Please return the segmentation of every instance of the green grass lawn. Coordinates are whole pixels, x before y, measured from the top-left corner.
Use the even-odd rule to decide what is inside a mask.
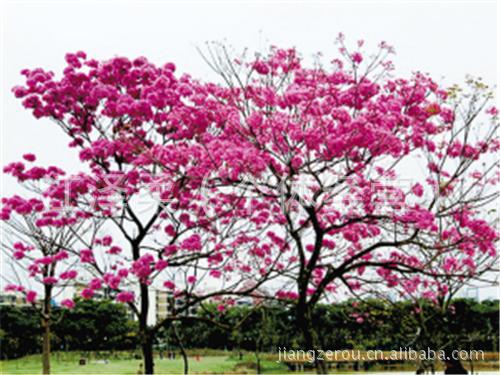
[[[78,365],[78,359],[57,358],[57,354],[53,356],[51,364],[53,374],[102,374],[137,375],[141,360],[119,359],[110,359],[108,364],[98,363],[94,360],[90,360],[89,364],[82,366]],[[189,358],[189,374],[210,374],[233,373],[248,374],[255,373],[255,359],[249,356],[245,356],[241,362],[237,357],[220,356],[203,356],[198,360],[193,357]],[[41,360],[39,355],[34,355],[19,359],[0,362],[0,370],[1,374],[21,374],[25,375],[41,373]],[[155,359],[155,374],[178,374],[183,373],[183,361],[178,355],[175,360],[163,359]],[[264,373],[282,373],[287,371],[286,366],[268,360],[262,362],[262,369]]]
[[[52,374],[70,374],[75,375],[84,374],[137,375],[142,361],[137,359],[128,359],[132,357],[130,353],[115,353],[109,356],[109,364],[100,363],[96,358],[106,357],[101,354],[93,352],[87,365],[79,366],[78,359],[86,356],[76,352],[61,353],[53,353],[51,362]],[[255,356],[247,352],[241,361],[234,353],[220,351],[196,351],[189,356],[189,374],[256,374]],[[0,361],[0,374],[20,374],[24,375],[41,374],[41,355],[33,355],[14,360]],[[155,358],[155,374],[183,374],[183,360],[178,354],[175,360]],[[265,374],[281,374],[289,372],[287,366],[281,363],[276,363],[273,355],[262,355],[261,372]],[[409,364],[405,367],[400,369],[392,368],[392,374],[404,373],[409,374],[414,373],[414,366]],[[481,369],[481,374],[499,374],[498,370],[494,370],[491,366]],[[348,374],[359,373],[346,369],[336,370],[332,369],[330,373],[339,374]],[[370,369],[369,372],[387,373],[388,369],[379,366]],[[306,373],[314,373],[314,369],[307,369]],[[195,354],[200,354],[199,361]]]

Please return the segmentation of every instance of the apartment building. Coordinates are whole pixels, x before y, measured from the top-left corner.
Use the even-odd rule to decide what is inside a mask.
[[[26,303],[24,295],[22,293],[14,292],[10,292],[6,293],[0,293],[0,305],[3,306],[27,306],[28,304]]]

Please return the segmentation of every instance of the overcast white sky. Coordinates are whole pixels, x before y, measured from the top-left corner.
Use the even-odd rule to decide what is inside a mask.
[[[27,151],[37,153],[42,164],[57,164],[71,171],[79,168],[77,155],[66,148],[67,140],[50,121],[34,119],[10,93],[11,87],[22,82],[19,71],[24,68],[42,67],[58,72],[64,67],[64,53],[85,50],[89,56],[102,60],[116,55],[132,57],[142,55],[156,63],[174,62],[179,70],[204,79],[211,73],[196,51],[196,46],[203,46],[205,41],[225,40],[236,48],[262,49],[271,44],[287,47],[296,46],[305,57],[321,50],[325,56],[332,56],[337,52],[333,41],[340,31],[353,43],[358,39],[365,39],[368,50],[374,50],[381,39],[396,47],[395,62],[398,74],[404,75],[416,70],[425,71],[447,84],[462,82],[466,74],[481,76],[487,83],[496,84],[498,77],[498,5],[496,1],[332,1],[326,2],[304,1],[300,2],[268,1],[195,2],[145,1],[141,2],[113,1],[2,1],[2,71],[1,98],[2,158],[4,163],[19,159]],[[12,193],[14,186],[7,178],[4,182],[4,194]]]

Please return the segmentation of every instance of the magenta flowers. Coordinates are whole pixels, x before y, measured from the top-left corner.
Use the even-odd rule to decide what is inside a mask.
[[[430,77],[419,72],[409,77],[393,77],[392,49],[383,42],[373,58],[364,52],[361,42],[353,52],[339,38],[339,53],[330,64],[306,64],[296,49],[271,48],[269,53],[247,61],[231,58],[224,46],[214,45],[210,65],[222,78],[222,84],[193,79],[190,75],[178,75],[172,62],[158,67],[142,57],[131,60],[121,57],[99,62],[81,52],[66,55],[67,66],[60,77],[42,69],[24,70],[25,84],[12,90],[36,118],[49,117],[68,136],[68,147],[75,149],[86,169],[69,174],[54,166],[45,168],[33,166],[35,155],[25,153],[23,162],[10,163],[4,170],[25,186],[37,185],[36,197],[3,197],[1,218],[9,223],[19,216],[32,218],[34,232],[71,229],[76,241],[55,248],[31,259],[31,253],[42,250],[37,242],[14,245],[12,257],[20,262],[30,259],[30,272],[48,288],[79,280],[85,284],[80,296],[91,299],[100,289],[131,308],[138,320],[146,373],[154,373],[152,346],[157,331],[193,306],[218,300],[221,314],[241,296],[263,297],[257,289],[268,288],[265,297],[295,306],[299,327],[309,348],[320,349],[320,343],[312,325],[312,308],[321,300],[335,298],[343,293],[369,293],[374,282],[410,295],[419,293],[431,300],[446,292],[441,279],[467,277],[495,266],[497,259],[495,244],[499,237],[485,208],[497,195],[498,174],[494,160],[500,144],[496,136],[499,115],[489,104],[490,96],[485,87],[472,79],[463,93],[456,88],[442,88]],[[155,287],[184,300],[181,309],[157,324],[148,323],[149,292]],[[79,262],[78,270],[69,267],[60,273],[48,272],[58,264],[69,264],[73,258]],[[73,301],[64,300],[61,304],[72,309]],[[477,117],[482,115],[486,123],[479,126]],[[34,303],[33,290],[25,294]]]

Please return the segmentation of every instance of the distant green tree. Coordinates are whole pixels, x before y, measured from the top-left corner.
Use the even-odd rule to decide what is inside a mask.
[[[60,318],[60,322],[54,327],[54,332],[59,341],[60,346],[66,350],[115,350],[134,349],[137,343],[136,337],[133,333],[135,323],[129,319],[126,308],[124,305],[105,300],[104,301],[84,300],[75,300],[76,304],[74,309],[67,311],[59,311],[59,314],[65,314]]]
[[[39,351],[41,339],[41,329],[39,316],[34,308],[30,307],[8,306],[0,306],[0,358],[5,359],[16,358],[35,353]]]
[[[347,349],[351,348],[391,350],[401,347],[412,347],[416,349],[423,347],[440,348],[447,343],[454,348],[493,351],[498,350],[499,323],[499,301],[485,301],[479,302],[469,299],[456,299],[451,302],[449,308],[437,314],[435,304],[421,303],[422,313],[416,314],[413,301],[390,302],[377,299],[369,299],[361,302],[352,300],[334,304],[321,304],[315,308],[313,318],[322,346],[331,349]],[[274,351],[278,348],[296,349],[303,348],[302,336],[295,329],[293,309],[280,305],[270,305],[257,307],[239,306],[228,308],[224,312],[217,311],[217,305],[207,305],[194,316],[188,316],[177,321],[177,330],[184,348],[202,348],[252,351],[257,353]],[[54,318],[53,347],[66,350],[124,350],[137,348],[136,322],[129,319],[125,306],[108,301],[77,300],[74,310],[54,309]],[[20,357],[38,351],[41,336],[40,321],[29,307],[0,306],[1,359]],[[157,338],[163,349],[180,349],[171,325],[166,325]],[[418,319],[423,316],[432,318],[425,321],[425,334]]]
[[[126,309],[123,304],[117,304],[110,301],[77,300],[73,310],[64,310],[54,306],[52,318],[55,323],[51,337],[51,345],[56,350],[84,350],[88,351],[103,350],[120,350],[135,349],[137,345],[136,328],[137,323],[129,319]],[[12,359],[39,352],[42,335],[42,330],[39,317],[34,309],[28,306],[0,306],[0,359]]]

